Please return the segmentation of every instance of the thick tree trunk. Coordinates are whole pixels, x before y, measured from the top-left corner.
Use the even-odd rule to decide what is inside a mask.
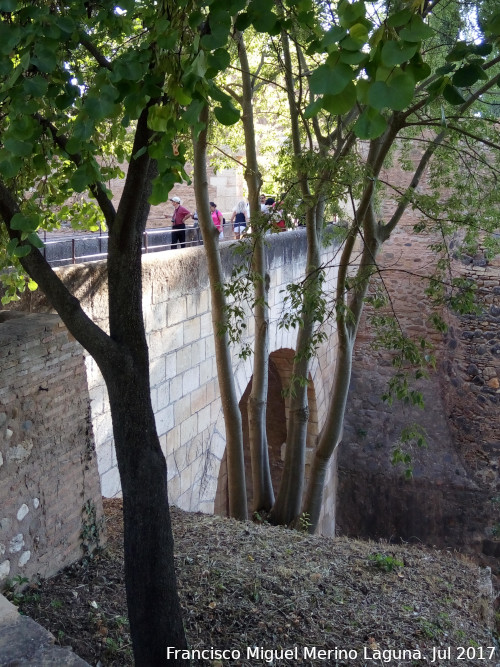
[[[274,494],[271,477],[266,426],[269,358],[269,311],[268,302],[269,280],[266,263],[266,254],[259,201],[261,178],[257,158],[253,110],[253,92],[247,53],[242,34],[237,31],[233,37],[237,43],[241,70],[243,92],[241,102],[246,154],[246,163],[245,178],[248,188],[251,220],[253,235],[252,269],[254,289],[254,311],[255,333],[252,388],[248,401],[248,419],[252,471],[253,511],[269,511],[274,504]]]
[[[171,658],[168,653],[168,646],[183,649],[187,647],[176,585],[171,527],[168,503],[166,465],[158,440],[150,396],[148,351],[142,313],[141,240],[149,209],[148,203],[154,166],[145,154],[131,162],[120,205],[110,227],[108,263],[109,336],[87,317],[77,299],[71,295],[40,253],[34,248],[22,261],[24,269],[38,283],[69,330],[95,359],[105,379],[110,401],[116,451],[123,494],[125,572],[127,600],[135,663],[139,667],[163,667],[167,664],[178,666],[189,664],[187,660]],[[16,233],[9,228],[10,219],[19,208],[10,194],[0,183],[0,212],[11,235]],[[145,110],[138,122],[134,146],[134,153],[149,142]]]
[[[173,541],[168,501],[166,463],[157,437],[147,378],[149,369],[138,359],[126,357],[120,368],[107,370],[107,384],[114,429],[115,446],[123,494],[125,572],[129,619],[132,631],[135,665],[144,667],[170,665],[187,665],[188,661],[167,659],[167,647],[186,648],[186,643],[177,591],[173,554]],[[144,350],[137,350],[139,358],[144,356]]]
[[[238,403],[234,380],[227,328],[227,319],[225,297],[221,288],[224,280],[220,256],[218,232],[213,224],[209,210],[208,181],[206,170],[206,128],[200,132],[198,138],[193,138],[194,152],[194,185],[197,208],[206,253],[210,286],[215,350],[218,378],[225,424],[228,479],[229,509],[230,516],[244,521],[248,517],[241,413]],[[200,121],[208,125],[208,107],[204,107],[200,115]]]

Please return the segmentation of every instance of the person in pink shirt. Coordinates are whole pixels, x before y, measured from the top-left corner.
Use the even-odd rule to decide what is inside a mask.
[[[181,199],[175,196],[170,199],[174,206],[174,212],[172,216],[172,230],[171,247],[172,249],[177,248],[178,242],[181,248],[185,247],[186,229],[185,221],[191,217],[191,213],[186,208],[181,205]]]
[[[210,208],[212,219],[216,228],[218,229],[219,233],[219,237],[222,238],[223,236],[223,217],[221,213],[217,208],[216,204],[214,202],[210,202]]]

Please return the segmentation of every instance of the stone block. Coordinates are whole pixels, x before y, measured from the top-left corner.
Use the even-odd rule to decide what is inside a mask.
[[[187,443],[196,436],[197,432],[198,416],[195,414],[184,420],[181,424],[181,443]]]
[[[184,373],[182,377],[183,385],[183,395],[185,396],[191,393],[200,388],[200,376],[199,367],[191,368]]]
[[[170,393],[170,400],[173,404],[182,397],[182,376],[175,376],[170,382],[170,387],[169,385]]]
[[[176,324],[185,322],[187,313],[187,304],[186,297],[179,297],[174,300],[170,300],[167,305],[167,321],[169,327]]]
[[[176,426],[167,433],[167,453],[168,455],[172,454],[179,448],[181,443],[180,438],[180,425]]]
[[[156,412],[155,417],[156,426],[158,434],[162,435],[167,433],[174,425],[174,412],[173,405],[169,405],[163,409]]]
[[[198,340],[200,338],[201,328],[201,317],[195,317],[195,318],[184,321],[184,336],[183,340],[184,346]]]
[[[119,476],[118,467],[109,470],[102,475],[101,476],[101,491],[103,496],[107,498],[121,497],[121,484]]]
[[[190,395],[181,398],[174,403],[174,416],[175,424],[179,425],[191,416]]]
[[[183,323],[172,325],[162,331],[161,336],[162,353],[167,354],[183,347]]]

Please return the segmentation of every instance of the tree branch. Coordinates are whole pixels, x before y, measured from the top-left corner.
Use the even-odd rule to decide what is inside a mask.
[[[79,41],[95,59],[100,66],[109,70],[112,71],[112,63],[106,59],[106,58],[97,48],[85,33],[82,30],[79,35]]]
[[[111,229],[116,217],[116,212],[114,207],[106,192],[104,185],[99,181],[89,185],[89,189],[97,201],[106,221],[106,225]],[[42,117],[39,113],[35,113],[33,116],[44,128],[49,131],[55,144],[66,153],[72,162],[78,166],[82,163],[83,159],[80,153],[69,153],[66,148],[68,141],[67,137],[59,134],[56,127],[49,121]]]

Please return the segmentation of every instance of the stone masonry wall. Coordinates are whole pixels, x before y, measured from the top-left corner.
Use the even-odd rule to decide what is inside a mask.
[[[48,577],[82,556],[82,534],[85,530],[85,521],[98,523],[103,513],[90,416],[89,399],[82,348],[68,333],[57,316],[49,314],[22,315],[0,310],[0,589],[9,578],[20,575],[29,579],[37,575]]]
[[[499,307],[500,278],[498,258],[488,263],[484,257],[470,258],[466,264],[454,262],[455,274],[464,273],[473,279],[486,303],[483,316],[462,318],[445,312],[450,328],[445,336],[436,332],[427,320],[431,310],[424,294],[425,283],[420,277],[430,273],[437,259],[430,246],[432,238],[412,231],[419,214],[409,210],[402,225],[385,246],[379,260],[383,278],[403,330],[409,336],[421,336],[433,344],[437,361],[436,370],[416,385],[424,394],[425,410],[407,407],[396,402],[391,407],[380,399],[394,370],[388,352],[372,348],[373,335],[365,318],[357,340],[344,436],[338,455],[337,525],[339,532],[352,536],[423,541],[432,544],[500,554],[500,545],[497,540],[500,487],[498,472],[500,449],[498,433],[500,360]],[[401,467],[391,465],[392,450],[398,443],[402,427],[413,422],[419,423],[427,432],[428,448],[412,450],[413,478],[405,481]],[[397,173],[395,166],[386,180],[396,180],[403,188],[407,174]],[[387,218],[395,204],[386,199],[380,217]]]
[[[143,308],[150,355],[150,373],[153,405],[160,442],[167,460],[170,500],[184,510],[213,512],[221,462],[225,449],[225,432],[217,377],[207,269],[203,246],[181,250],[145,255],[143,259]],[[270,278],[270,352],[282,349],[293,349],[296,332],[280,329],[278,325],[283,309],[283,291],[289,282],[302,278],[305,270],[306,242],[304,230],[298,230],[269,236],[268,259]],[[113,442],[112,426],[106,389],[101,375],[92,359],[87,357],[86,362],[98,461],[103,496],[112,497],[120,494],[120,484]],[[81,300],[85,309],[96,322],[105,327],[107,319],[106,265],[103,261],[60,269],[60,275]],[[323,423],[332,379],[335,356],[334,337],[320,351],[311,371],[316,393],[317,420],[320,428]],[[243,395],[252,375],[251,361],[239,359],[240,347],[232,346],[236,390],[239,398]],[[233,244],[223,242],[221,249],[225,276],[228,281],[237,259]],[[328,512],[323,524],[332,532],[334,524],[334,500],[327,504]],[[40,295],[33,295],[31,310],[44,309]],[[253,334],[253,319],[248,317],[245,340],[251,341]],[[329,270],[328,280],[331,286],[335,278],[335,270]],[[325,261],[333,255],[334,247],[325,250]],[[334,465],[329,482],[334,485]],[[325,495],[332,497],[331,485]]]

